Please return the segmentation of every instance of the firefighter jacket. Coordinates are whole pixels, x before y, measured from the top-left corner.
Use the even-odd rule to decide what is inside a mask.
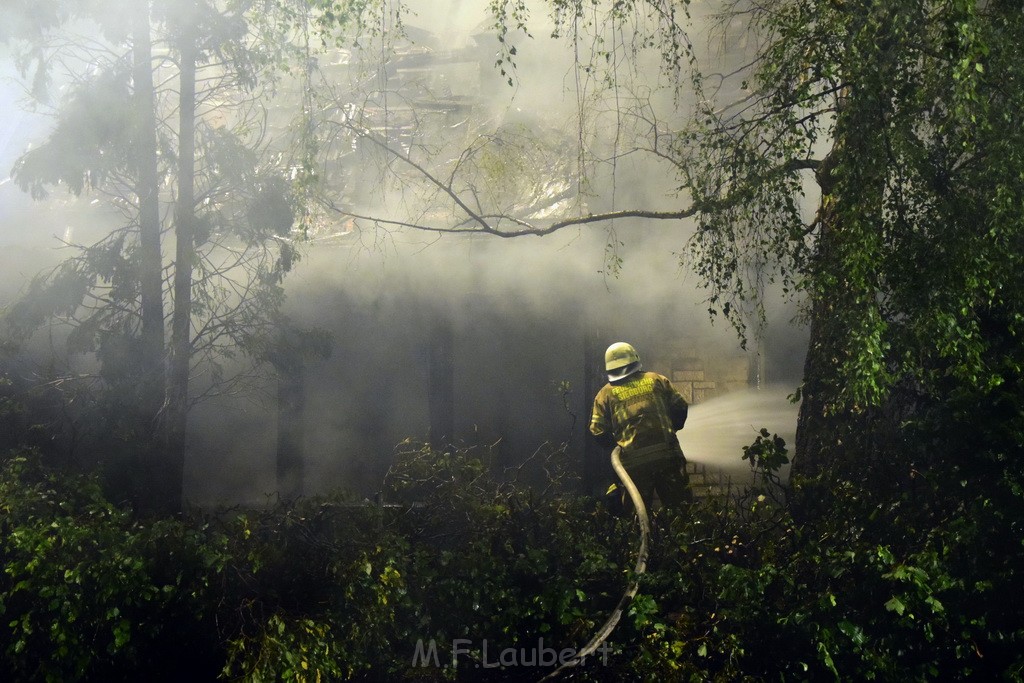
[[[666,377],[654,372],[638,372],[620,381],[607,384],[599,391],[595,399],[590,426],[591,433],[606,446],[621,446],[623,463],[638,464],[652,460],[683,456],[675,433],[684,426],[689,406]]]

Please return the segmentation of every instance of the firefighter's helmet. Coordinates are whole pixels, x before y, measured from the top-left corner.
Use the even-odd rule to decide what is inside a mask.
[[[623,379],[640,370],[641,366],[639,355],[631,344],[623,342],[617,342],[608,347],[605,354],[605,363],[609,381],[615,381]]]

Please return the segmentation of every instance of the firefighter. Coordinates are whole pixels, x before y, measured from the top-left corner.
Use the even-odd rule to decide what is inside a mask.
[[[594,402],[590,430],[599,443],[610,448],[620,446],[622,464],[637,487],[646,505],[651,506],[655,491],[664,507],[678,507],[693,500],[685,468],[685,459],[676,435],[686,421],[688,404],[667,378],[657,373],[643,371],[639,356],[633,346],[624,342],[617,342],[608,347],[604,358],[609,382],[598,393]]]

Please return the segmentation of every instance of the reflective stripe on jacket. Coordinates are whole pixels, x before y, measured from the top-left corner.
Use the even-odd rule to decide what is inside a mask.
[[[654,372],[643,372],[632,375],[621,381],[607,384],[600,390],[595,399],[590,426],[591,433],[601,441],[617,443],[622,449],[624,462],[637,463],[682,454],[675,432],[684,426],[689,406],[666,377]]]

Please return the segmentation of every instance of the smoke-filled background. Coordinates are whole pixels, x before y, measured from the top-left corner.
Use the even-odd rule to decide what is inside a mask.
[[[285,281],[287,314],[297,325],[325,329],[333,338],[330,357],[304,359],[300,373],[287,379],[268,374],[269,390],[256,395],[227,395],[198,403],[190,415],[185,495],[198,504],[258,502],[278,488],[276,469],[283,392],[273,388],[284,381],[302,406],[288,418],[296,421],[304,463],[297,491],[310,495],[342,487],[360,496],[373,495],[391,462],[396,445],[407,438],[492,446],[498,464],[514,466],[544,444],[568,444],[567,454],[588,489],[601,485],[606,455],[587,442],[591,399],[603,382],[603,350],[615,340],[636,345],[647,368],[671,377],[694,406],[681,438],[688,459],[744,475],[740,452],[762,425],[792,441],[796,408],[785,399],[799,382],[807,334],[792,322],[798,307],[768,290],[768,326],[758,333],[752,321],[746,350],[728,324],[709,320],[705,293],[681,260],[692,227],[685,221],[625,221],[569,229],[546,237],[509,240],[483,236],[451,236],[333,226],[299,246],[303,258]],[[579,123],[575,112],[597,86],[575,79],[569,47],[545,37],[551,32],[540,15],[533,39],[520,38],[513,86],[507,86],[486,57],[461,80],[467,69],[437,66],[448,95],[472,98],[478,118],[545,132],[570,142],[581,124],[592,133],[614,124],[611,107]],[[60,242],[87,243],[105,227],[103,210],[88,197],[33,203],[6,179],[0,187],[1,298],[9,302],[37,270],[61,258]],[[594,167],[591,185],[576,189],[573,200],[594,212],[628,208],[667,209],[679,207],[670,166],[634,155]],[[480,35],[486,27],[484,9],[467,0],[415,4],[405,23],[418,43],[493,54],[494,46]],[[47,121],[18,107],[18,86],[3,81],[0,163],[5,173],[25,147],[47,131]],[[379,168],[367,165],[338,195],[365,214],[408,210],[408,197],[400,201],[385,188]],[[659,100],[671,116],[685,116],[686,102],[666,95]],[[520,173],[561,174],[574,169],[571,158],[564,166],[525,169]],[[622,152],[629,140],[615,140],[611,149],[594,147],[594,156]],[[380,88],[394,87],[401,75],[384,73]],[[40,334],[37,358],[45,356],[48,341]],[[706,37],[698,12],[696,38]]]

